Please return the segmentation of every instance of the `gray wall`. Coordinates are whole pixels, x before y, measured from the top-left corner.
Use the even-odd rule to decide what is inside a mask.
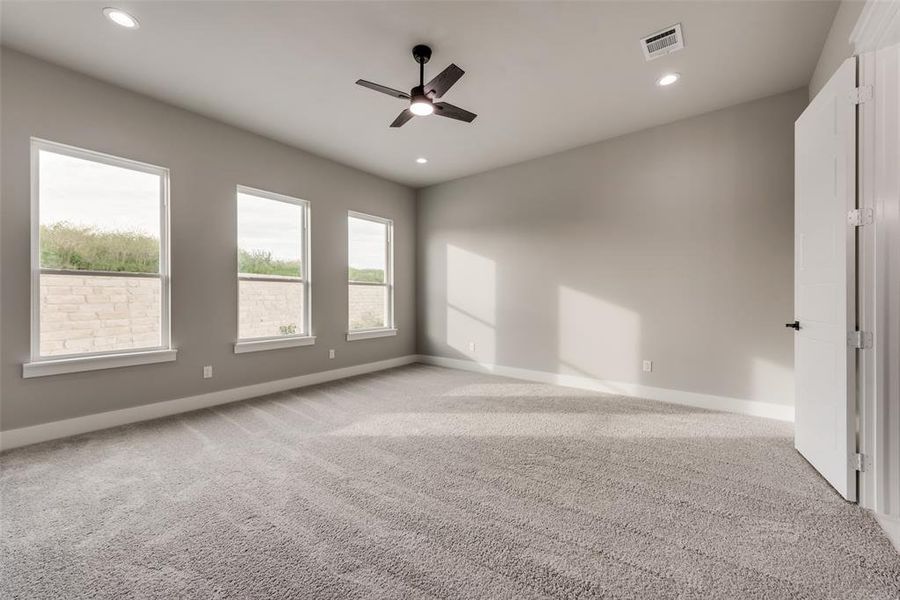
[[[2,268],[0,374],[0,427],[5,430],[405,355],[415,352],[414,224],[416,199],[411,189],[6,49],[2,50],[2,163],[0,264]],[[163,166],[171,169],[172,273],[172,325],[174,345],[179,349],[177,362],[22,380],[21,364],[29,359],[29,136],[34,136]],[[313,329],[318,338],[316,346],[237,355],[231,350],[236,334],[236,228],[235,185],[242,184],[311,200],[312,223]],[[346,212],[349,208],[394,219],[395,225],[396,312],[399,335],[394,338],[346,342]],[[202,365],[214,365],[214,379],[202,380]],[[337,359],[328,360],[328,348],[336,349]]]
[[[825,84],[845,59],[853,55],[854,50],[849,41],[849,37],[855,26],[865,4],[865,0],[843,0],[840,5],[833,21],[815,69],[809,84],[808,96],[811,100]]]
[[[782,404],[793,404],[793,335],[782,325],[793,319],[793,123],[806,105],[807,89],[801,89],[558,154],[421,190],[417,215],[419,352],[523,368]],[[642,359],[653,360],[653,373],[642,373]]]

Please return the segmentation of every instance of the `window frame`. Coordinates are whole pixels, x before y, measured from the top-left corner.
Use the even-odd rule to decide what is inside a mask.
[[[35,137],[30,137],[31,165],[31,224],[30,349],[30,362],[23,364],[23,378],[153,363],[174,361],[177,354],[171,343],[170,170],[164,167]],[[41,268],[40,241],[40,151],[45,151],[83,160],[160,176],[159,203],[160,235],[159,273],[155,274]],[[40,352],[40,278],[41,274],[157,278],[160,282],[160,345],[117,350],[42,356]]]
[[[348,302],[347,317],[347,341],[352,341],[392,336],[396,336],[394,306],[394,223],[391,219],[351,210],[347,214],[347,247],[348,253],[347,268],[347,298]],[[354,218],[373,222],[386,226],[385,245],[385,283],[365,282],[354,282],[349,279],[349,250],[350,246],[349,223],[349,218]],[[351,329],[349,301],[350,288],[354,285],[359,285],[379,287],[385,288],[387,296],[386,301],[386,322],[384,327],[361,329]]]
[[[311,208],[308,200],[238,184],[235,193],[235,208],[237,209],[240,193],[297,206],[301,209],[302,220],[301,235],[301,277],[248,274],[242,275],[240,271],[239,222],[239,214],[236,209],[235,228],[235,239],[238,244],[236,248],[236,299],[237,312],[234,354],[313,345],[316,339],[312,325],[311,263],[310,259],[311,245]],[[300,315],[305,326],[302,332],[294,335],[247,338],[240,338],[240,281],[257,281],[295,283],[301,282],[303,293],[303,311]]]

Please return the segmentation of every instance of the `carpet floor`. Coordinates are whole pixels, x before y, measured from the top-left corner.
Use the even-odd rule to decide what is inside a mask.
[[[793,449],[791,424],[420,365],[416,365],[11,451],[1,455],[2,598],[405,598],[830,599],[897,600],[900,596],[900,558],[868,513],[839,497]]]

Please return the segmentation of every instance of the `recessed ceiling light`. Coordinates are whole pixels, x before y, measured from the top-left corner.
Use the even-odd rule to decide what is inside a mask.
[[[103,9],[104,16],[117,25],[130,29],[135,29],[139,28],[139,23],[137,19],[124,11],[112,7],[108,7]]]
[[[657,81],[657,85],[663,87],[671,85],[678,81],[681,76],[677,73],[671,73],[663,76]]]
[[[421,157],[420,157],[416,159],[416,163],[421,164],[425,164],[428,162],[427,158]]]

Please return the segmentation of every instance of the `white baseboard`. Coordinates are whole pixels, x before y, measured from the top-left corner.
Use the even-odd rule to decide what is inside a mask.
[[[884,514],[878,513],[873,511],[872,513],[876,520],[881,526],[886,535],[892,543],[896,550],[900,553],[900,518]]]
[[[546,372],[426,355],[408,355],[396,358],[192,396],[0,432],[0,450],[4,450],[89,432],[181,413],[208,407],[253,398],[267,394],[316,384],[400,366],[416,362],[483,373],[489,373],[526,380],[711,409],[789,421],[793,421],[794,407],[626,383],[606,381],[579,376]]]
[[[414,363],[418,358],[415,354],[401,357],[304,375],[235,388],[90,415],[0,432],[0,451],[50,440],[191,411],[208,407],[252,398],[272,393],[326,382]]]
[[[632,397],[641,398],[689,406],[794,422],[794,407],[785,405],[655,387],[638,384],[610,381],[590,378],[582,376],[539,371],[437,356],[419,355],[419,362],[438,366],[492,374],[532,381]]]

